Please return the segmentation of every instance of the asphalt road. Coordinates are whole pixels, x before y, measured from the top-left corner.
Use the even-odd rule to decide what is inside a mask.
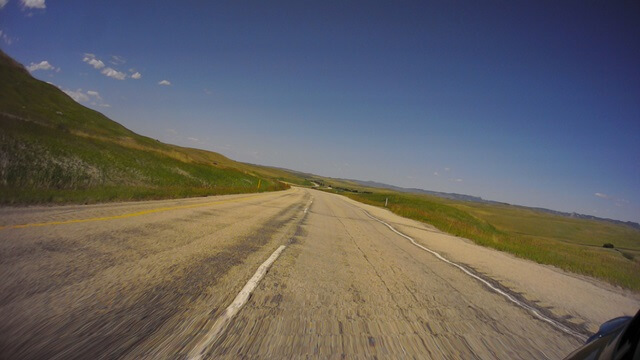
[[[497,359],[559,359],[578,347],[587,330],[548,313],[550,318],[578,333],[578,337],[538,317],[483,282],[411,243],[357,205],[339,196],[308,189],[295,188],[284,192],[163,201],[79,206],[0,209],[0,358],[21,359],[204,358],[370,358]],[[263,278],[255,278],[256,271],[279,248],[275,259]],[[425,238],[442,235],[428,227],[412,229]],[[238,296],[250,280],[257,280],[250,296]],[[243,305],[230,312],[234,299]]]

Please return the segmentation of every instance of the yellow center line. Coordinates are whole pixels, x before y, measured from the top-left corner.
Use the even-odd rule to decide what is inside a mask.
[[[38,227],[54,225],[58,225],[80,223],[111,220],[127,218],[173,210],[201,207],[217,204],[236,202],[242,201],[260,196],[261,195],[253,195],[234,199],[222,200],[211,202],[167,207],[163,207],[135,212],[118,215],[81,219],[76,219],[59,221],[55,221],[39,223],[32,223],[13,225],[8,225],[0,226],[0,230],[11,229],[18,229],[32,227]]]

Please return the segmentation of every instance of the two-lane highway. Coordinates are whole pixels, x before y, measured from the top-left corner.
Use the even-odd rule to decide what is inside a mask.
[[[109,358],[239,358],[328,358],[491,358],[558,359],[580,345],[579,339],[540,319],[471,276],[419,248],[372,217],[358,205],[341,197],[310,189],[295,188],[284,192],[191,199],[82,206],[0,209],[0,358],[38,359]],[[279,248],[267,273],[255,278],[257,269]],[[257,279],[251,297],[238,295],[251,279]],[[231,313],[226,309],[241,300],[243,306]]]
[[[476,358],[516,358],[530,359],[559,358],[580,344],[577,340],[560,332],[510,303],[499,295],[487,290],[482,284],[453,267],[420,250],[341,198],[330,194],[314,192],[314,201],[308,217],[292,244],[265,278],[252,298],[225,333],[212,345],[209,353],[213,358],[237,356],[279,358],[298,358],[310,355],[321,358],[334,357],[467,359]]]

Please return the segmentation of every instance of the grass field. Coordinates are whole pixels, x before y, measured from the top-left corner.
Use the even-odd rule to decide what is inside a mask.
[[[463,203],[459,202],[449,204],[467,212],[479,218],[489,222],[502,229],[511,233],[522,235],[559,240],[564,242],[588,246],[601,247],[605,243],[615,244],[615,248],[633,251],[640,251],[640,231],[631,227],[602,221],[593,221],[554,215],[521,207],[504,205],[472,203]]]
[[[36,123],[7,118],[1,115],[3,132],[0,136],[0,157],[2,161],[0,195],[0,203],[9,204],[50,203],[88,203],[108,201],[183,197],[279,190],[288,187],[279,181],[235,168],[194,160],[186,156],[182,161],[176,156],[169,156],[158,150],[130,147],[106,139],[94,139],[56,130]]]
[[[640,292],[640,231],[627,226],[608,223],[603,221],[575,219],[514,206],[473,203],[448,200],[425,195],[373,191],[372,193],[336,191],[348,197],[361,202],[377,206],[384,206],[385,199],[389,199],[388,209],[399,215],[430,224],[445,232],[469,239],[480,245],[486,246],[543,264],[549,264],[565,270],[598,278],[619,286]],[[605,243],[614,243],[615,249],[606,249],[601,246]]]

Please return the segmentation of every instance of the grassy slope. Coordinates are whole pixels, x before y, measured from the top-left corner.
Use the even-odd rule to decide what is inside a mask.
[[[304,180],[280,170],[235,162],[217,153],[165,144],[153,139],[136,134],[101,114],[79,104],[54,86],[33,78],[22,66],[0,51],[0,165],[0,203],[69,202],[88,202],[116,200],[176,197],[275,190],[287,188],[277,179],[285,179],[291,182],[303,182]]]
[[[427,195],[401,193],[377,189],[352,186],[348,188],[359,192],[335,191],[355,200],[377,206],[384,206],[385,198],[389,199],[388,209],[399,215],[434,225],[439,229],[457,236],[467,238],[478,244],[506,252],[544,264],[553,265],[565,270],[598,278],[635,291],[640,289],[640,231],[624,225],[618,225],[596,220],[575,219],[541,212],[521,207],[504,205],[482,204],[449,200]],[[617,249],[606,249],[601,246],[606,242],[613,243]],[[346,187],[348,183],[332,184],[331,180],[326,180],[329,185]]]

